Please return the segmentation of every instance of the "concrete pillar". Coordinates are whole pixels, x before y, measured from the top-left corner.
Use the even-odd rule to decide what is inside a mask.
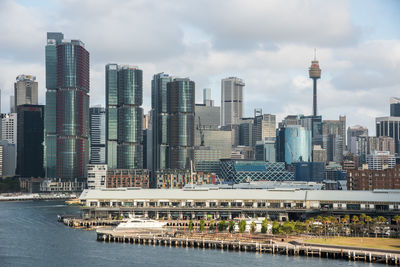
[[[156,211],[156,218],[158,221],[159,217],[159,211]]]

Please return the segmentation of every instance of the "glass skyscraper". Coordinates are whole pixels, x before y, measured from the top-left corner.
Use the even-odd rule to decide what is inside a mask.
[[[170,161],[170,169],[190,169],[190,164],[194,159],[194,139],[195,137],[194,132],[195,92],[195,83],[187,78],[183,79],[177,78],[167,84],[168,121],[168,138]]]
[[[51,178],[59,178],[65,181],[73,181],[77,179],[81,182],[85,177],[85,169],[88,162],[89,154],[89,145],[88,141],[89,133],[89,54],[80,40],[63,40],[63,33],[47,33],[46,58],[46,86],[45,131],[46,135],[45,146],[45,155],[46,177]]]
[[[116,64],[108,64],[106,67],[106,104],[107,108],[106,113],[106,124],[107,128],[106,132],[107,140],[107,162],[110,169],[141,169],[143,166],[142,126],[143,114],[143,109],[141,108],[143,96],[143,74],[141,70],[133,66],[120,66]]]
[[[167,88],[167,84],[173,80],[168,74],[160,73],[153,76],[152,85],[152,130],[151,128],[152,136],[152,145],[153,149],[152,154],[152,163],[151,165],[153,170],[168,169],[169,167],[169,157],[168,134],[168,127]]]
[[[307,161],[311,161],[311,147],[312,143],[311,138],[311,131],[305,128],[298,125],[288,125],[277,130],[277,146],[278,158],[277,158],[279,162],[285,162],[288,164],[295,162]]]
[[[69,41],[64,41],[57,46],[57,55],[58,59],[57,66],[57,106],[56,110],[57,150],[57,168],[56,177],[63,179],[81,179],[85,177],[89,156],[89,145],[88,141],[89,133],[89,53],[84,47],[84,43],[79,40],[73,40]]]
[[[57,144],[56,121],[56,113],[57,111],[56,106],[57,98],[56,94],[57,90],[57,45],[61,43],[64,37],[62,33],[56,32],[49,32],[47,35],[47,44],[45,49],[46,83],[46,89],[47,87],[46,96],[45,114],[44,125],[45,138],[44,155],[45,176],[48,178],[56,178],[57,151]]]

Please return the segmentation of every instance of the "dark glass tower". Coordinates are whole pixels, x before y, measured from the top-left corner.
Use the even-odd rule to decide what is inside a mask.
[[[152,136],[152,163],[151,165],[153,170],[168,169],[169,167],[168,130],[168,121],[167,84],[173,80],[168,74],[160,73],[153,76],[152,85],[152,130],[151,128]]]
[[[16,173],[22,177],[44,177],[43,158],[43,142],[44,134],[43,136],[44,126],[44,106],[40,105],[21,105],[17,107],[17,145],[18,143],[17,152],[17,168]]]
[[[79,40],[72,40],[70,41],[64,41],[57,45],[57,102],[56,106],[57,158],[57,166],[56,177],[66,180],[80,179],[84,179],[86,175],[86,167],[89,157],[89,144],[88,140],[89,134],[89,53],[84,47],[84,43]]]
[[[116,168],[123,169],[141,169],[143,165],[142,128],[143,110],[141,107],[143,96],[143,77],[142,70],[132,66],[119,66],[115,64],[108,64],[106,67],[106,83],[107,127],[107,162],[110,169]]]
[[[57,152],[57,141],[56,118],[56,113],[57,109],[56,106],[57,98],[56,94],[57,90],[57,64],[58,60],[57,53],[57,45],[61,43],[64,37],[62,33],[56,32],[49,32],[47,35],[47,44],[45,49],[46,81],[46,102],[44,116],[45,114],[44,125],[45,137],[44,158],[45,176],[49,178],[56,178]]]
[[[169,146],[170,168],[173,169],[190,169],[190,164],[194,159],[194,122],[195,100],[195,83],[187,78],[184,79],[178,78],[167,84],[168,123],[168,142]]]

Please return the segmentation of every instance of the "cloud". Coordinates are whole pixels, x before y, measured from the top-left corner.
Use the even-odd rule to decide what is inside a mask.
[[[215,103],[220,103],[220,80],[231,75],[245,79],[245,116],[252,116],[254,108],[262,108],[265,113],[277,114],[279,120],[289,114],[311,114],[312,104],[312,84],[308,76],[308,70],[316,48],[323,74],[318,83],[318,109],[325,119],[335,119],[340,114],[345,114],[349,125],[361,124],[369,127],[371,133],[375,132],[373,116],[388,114],[388,97],[398,95],[400,84],[400,40],[366,39],[365,35],[372,31],[371,24],[354,23],[354,11],[346,0],[332,1],[299,0],[283,1],[242,1],[238,0],[226,1],[205,0],[201,1],[179,0],[166,1],[146,0],[127,1],[123,0],[108,1],[104,0],[65,0],[33,6],[24,5],[12,0],[2,0],[0,4],[0,85],[3,94],[2,112],[9,111],[8,96],[12,94],[13,83],[17,74],[26,73],[37,75],[40,89],[39,96],[44,101],[45,88],[44,50],[47,31],[62,31],[67,39],[81,39],[90,53],[91,69],[91,105],[104,104],[104,65],[111,62],[138,65],[144,71],[144,110],[150,109],[150,91],[152,75],[163,71],[174,76],[189,77],[196,82],[196,99],[201,100],[201,88],[211,87]]]

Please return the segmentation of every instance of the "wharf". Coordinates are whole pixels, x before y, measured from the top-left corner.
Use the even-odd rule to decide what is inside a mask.
[[[322,258],[339,259],[353,261],[360,261],[372,263],[381,263],[391,265],[400,265],[400,253],[389,253],[381,251],[375,251],[372,249],[340,247],[325,247],[316,245],[302,244],[294,244],[282,242],[278,242],[271,239],[265,240],[242,239],[236,235],[233,239],[227,236],[222,236],[198,234],[194,235],[177,234],[177,232],[169,231],[166,228],[165,231],[154,231],[150,232],[143,231],[117,231],[113,229],[97,229],[97,241],[103,242],[128,243],[133,244],[154,245],[174,247],[187,247],[209,249],[215,249],[237,251],[244,251],[260,253],[266,253],[286,255],[297,256],[318,257]]]

